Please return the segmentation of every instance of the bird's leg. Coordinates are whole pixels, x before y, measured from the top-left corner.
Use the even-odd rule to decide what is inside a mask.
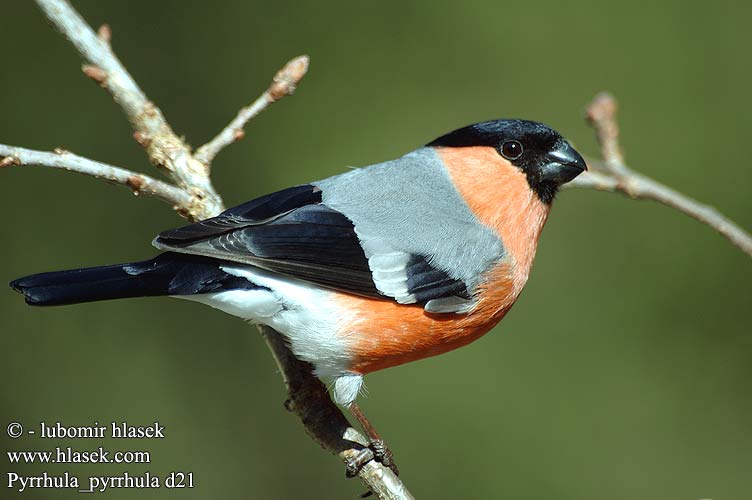
[[[375,459],[382,463],[384,466],[388,467],[397,475],[399,475],[399,471],[394,461],[393,454],[383,439],[356,403],[352,402],[348,408],[351,413],[359,423],[367,435],[370,441],[369,447],[373,453]]]

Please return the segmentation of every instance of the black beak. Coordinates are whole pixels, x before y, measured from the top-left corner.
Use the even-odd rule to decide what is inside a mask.
[[[541,180],[563,184],[570,181],[587,169],[586,162],[578,152],[566,141],[562,141],[558,146],[546,155],[546,162],[541,167],[539,171]]]

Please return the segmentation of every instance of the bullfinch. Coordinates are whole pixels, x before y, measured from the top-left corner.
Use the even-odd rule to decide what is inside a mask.
[[[24,295],[28,305],[47,306],[131,297],[171,296],[203,303],[243,319],[270,326],[284,336],[295,356],[314,365],[316,376],[331,380],[334,401],[351,408],[368,373],[453,350],[477,339],[498,323],[512,307],[528,279],[540,234],[558,188],[587,169],[584,159],[560,134],[544,124],[522,120],[494,120],[463,127],[397,159],[354,170],[319,181],[293,187],[238,205],[215,217],[159,234],[152,243],[164,253],[145,261],[32,275],[11,282],[11,287]]]

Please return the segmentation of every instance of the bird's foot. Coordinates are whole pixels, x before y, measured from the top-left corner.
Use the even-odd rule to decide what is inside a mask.
[[[393,454],[383,439],[376,439],[371,441],[368,447],[360,450],[352,457],[346,461],[346,477],[351,478],[357,476],[362,468],[371,460],[375,460],[393,471],[395,475],[399,475],[399,470],[394,460]]]
[[[356,477],[367,463],[375,459],[375,455],[370,448],[362,448],[356,452],[353,456],[348,458],[345,463],[346,465],[346,477],[351,478]]]
[[[399,476],[399,470],[394,460],[393,453],[383,439],[374,439],[369,443],[369,448],[373,453],[375,459],[393,471],[395,475]]]
[[[375,439],[370,442],[369,446],[358,451],[357,454],[346,461],[346,477],[351,478],[356,477],[364,466],[371,461],[374,460],[379,462],[393,471],[395,475],[399,476],[399,471],[394,461],[392,452],[386,444],[383,439]],[[367,498],[373,495],[373,491],[369,490],[360,495],[360,498]]]

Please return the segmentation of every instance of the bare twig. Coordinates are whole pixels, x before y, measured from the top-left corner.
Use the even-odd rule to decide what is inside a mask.
[[[79,156],[61,149],[57,149],[53,152],[43,152],[0,144],[0,166],[42,166],[67,170],[99,178],[128,187],[137,195],[141,194],[153,196],[163,200],[170,204],[178,211],[187,209],[191,203],[191,196],[183,190],[172,185],[145,175]]]
[[[134,130],[134,137],[146,150],[150,160],[155,166],[163,168],[179,187],[190,193],[196,199],[187,215],[195,219],[206,218],[223,210],[222,200],[211,184],[207,168],[193,157],[187,144],[174,133],[159,108],[150,101],[115,55],[110,46],[111,30],[104,28],[98,36],[66,0],[35,0],[38,5],[53,24],[75,47],[88,64],[83,67],[84,73],[110,92],[131,123]]]
[[[218,214],[223,209],[222,200],[212,187],[209,177],[211,159],[228,143],[222,133],[207,145],[203,163],[196,158],[185,143],[174,134],[159,109],[149,101],[110,49],[111,31],[108,26],[102,26],[97,36],[66,0],[35,0],[49,19],[71,42],[88,62],[83,68],[84,73],[111,93],[131,122],[134,129],[134,137],[145,149],[154,166],[165,168],[178,187],[162,183],[183,193],[189,200],[188,209],[180,212],[189,219],[198,220]],[[262,332],[279,366],[288,389],[290,407],[301,420],[307,432],[325,448],[346,462],[349,458],[364,451],[365,438],[352,428],[340,410],[331,400],[325,387],[313,374],[311,366],[296,359],[277,332],[264,326]],[[268,90],[251,106],[227,127],[234,139],[245,123],[271,103],[291,93],[307,69],[308,59],[303,56],[291,61],[277,74]],[[371,459],[357,474],[367,487],[380,499],[399,500],[412,498],[403,483],[390,469]],[[11,154],[0,161],[0,166],[9,166],[20,163],[19,155]],[[60,167],[80,171],[68,162]],[[83,163],[94,161],[78,157]],[[153,180],[143,175],[144,180]]]
[[[713,228],[748,255],[752,257],[752,236],[713,207],[701,203],[661,183],[634,171],[625,164],[619,143],[619,133],[616,120],[617,102],[610,94],[601,93],[595,97],[586,110],[586,119],[595,130],[604,160],[603,164],[588,162],[593,169],[575,179],[568,186],[622,193],[634,199],[647,199],[656,201],[680,211]]]
[[[616,100],[608,93],[605,92],[597,94],[587,107],[585,113],[585,119],[595,130],[598,142],[601,146],[603,157],[605,161],[604,168],[616,175],[625,175],[629,172],[624,169],[624,158],[619,143],[619,130],[617,122],[615,118],[618,107]]]
[[[247,122],[259,114],[270,104],[284,97],[293,93],[297,85],[306,73],[309,65],[309,57],[304,55],[294,58],[276,73],[268,89],[250,105],[241,109],[235,118],[215,137],[209,142],[198,148],[195,153],[195,158],[208,167],[216,156],[221,150],[245,136],[244,128]]]

